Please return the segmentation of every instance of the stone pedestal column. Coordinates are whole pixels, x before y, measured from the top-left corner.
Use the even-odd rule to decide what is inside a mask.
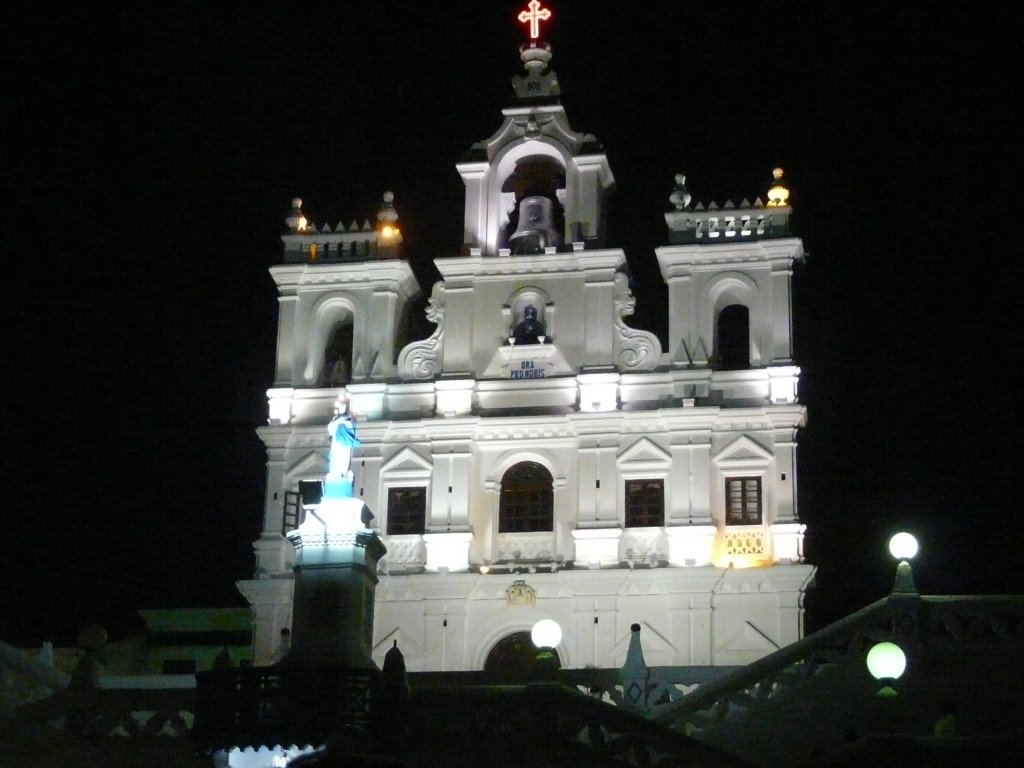
[[[377,668],[372,659],[373,621],[377,563],[387,550],[375,532],[362,527],[364,505],[360,500],[348,498],[332,501],[307,512],[306,519],[300,527],[287,535],[296,548],[295,579],[291,650],[282,665],[363,667]]]

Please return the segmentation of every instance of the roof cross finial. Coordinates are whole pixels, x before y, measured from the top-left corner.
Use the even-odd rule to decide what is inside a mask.
[[[551,11],[547,8],[541,8],[541,3],[537,0],[531,0],[527,5],[527,10],[521,11],[517,18],[522,23],[529,23],[530,27],[530,36],[531,40],[536,40],[540,34],[540,22],[548,20],[551,16]]]

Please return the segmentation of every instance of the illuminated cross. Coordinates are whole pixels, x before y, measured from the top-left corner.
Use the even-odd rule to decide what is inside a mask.
[[[528,10],[521,11],[517,18],[522,23],[530,23],[530,39],[538,39],[540,32],[540,21],[547,21],[551,16],[551,11],[546,8],[542,9],[539,0],[531,0],[528,4]]]

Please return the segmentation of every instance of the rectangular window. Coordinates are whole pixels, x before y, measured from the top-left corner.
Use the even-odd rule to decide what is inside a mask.
[[[761,477],[738,477],[725,479],[726,507],[726,525],[758,525],[762,523]]]
[[[660,526],[664,525],[664,479],[635,479],[625,481],[625,527],[641,527]]]
[[[387,535],[423,534],[425,529],[426,497],[427,487],[388,488],[387,507]]]

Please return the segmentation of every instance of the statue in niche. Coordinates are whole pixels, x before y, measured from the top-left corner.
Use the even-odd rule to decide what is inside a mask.
[[[513,327],[512,336],[516,345],[533,344],[541,343],[540,337],[545,335],[545,331],[544,324],[538,318],[538,313],[536,307],[531,304],[525,307],[523,311],[523,319]]]

